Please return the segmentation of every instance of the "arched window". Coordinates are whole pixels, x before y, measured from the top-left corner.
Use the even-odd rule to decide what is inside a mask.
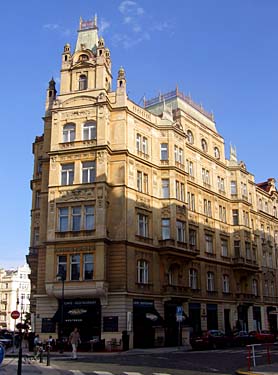
[[[89,59],[88,55],[84,54],[83,54],[79,56],[79,61],[85,61],[89,60]]]
[[[82,75],[79,76],[79,90],[86,90],[87,88],[87,76],[82,74]]]
[[[147,284],[149,280],[149,266],[147,261],[142,259],[141,259],[137,261],[137,282],[143,284]]]
[[[217,159],[221,158],[220,157],[220,152],[218,148],[219,147],[214,147],[214,157]]]
[[[83,140],[89,140],[96,139],[96,122],[94,121],[88,121],[90,122],[86,122],[83,126]]]
[[[187,131],[188,141],[191,145],[192,144],[194,143],[194,139],[193,134],[191,130],[189,130]]]
[[[208,148],[206,140],[203,138],[201,141],[201,146],[203,151],[206,152],[207,152]]]
[[[179,284],[179,280],[180,266],[177,264],[172,264],[169,269],[169,285],[177,285]]]
[[[189,286],[191,289],[195,289],[196,290],[198,286],[198,273],[196,269],[191,268],[189,271]]]
[[[63,142],[73,142],[75,139],[75,124],[71,123],[67,123],[63,128]]]

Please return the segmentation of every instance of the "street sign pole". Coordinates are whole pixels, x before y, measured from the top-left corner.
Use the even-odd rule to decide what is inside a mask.
[[[178,346],[181,346],[181,323],[183,319],[183,310],[182,306],[177,306],[176,309],[176,320],[178,323]]]
[[[14,353],[15,345],[15,331],[16,321],[20,316],[20,315],[19,311],[15,310],[11,312],[11,318],[15,320],[14,324],[13,335],[13,340],[12,353]]]

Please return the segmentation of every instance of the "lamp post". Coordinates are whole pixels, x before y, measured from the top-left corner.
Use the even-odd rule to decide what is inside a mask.
[[[64,270],[60,270],[56,277],[57,277],[58,280],[62,282],[62,286],[61,303],[61,309],[60,328],[60,353],[63,353],[63,336],[64,318],[64,288],[66,276],[66,274]]]

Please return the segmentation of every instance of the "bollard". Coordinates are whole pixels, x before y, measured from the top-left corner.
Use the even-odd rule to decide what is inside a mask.
[[[50,345],[48,345],[47,348],[47,364],[45,365],[50,366]]]
[[[247,346],[248,350],[248,371],[250,371],[251,367],[251,350],[250,346]]]
[[[40,354],[39,352],[40,361],[38,362],[43,363],[43,348],[41,347],[39,348]]]
[[[270,346],[271,345],[267,344],[267,363],[270,364],[271,363],[270,350]]]

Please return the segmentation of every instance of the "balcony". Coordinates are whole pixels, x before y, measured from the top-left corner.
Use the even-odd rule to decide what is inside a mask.
[[[253,303],[259,300],[260,297],[257,295],[249,293],[237,292],[234,294],[236,295],[236,299],[241,302]]]
[[[248,259],[245,258],[241,256],[236,257],[232,258],[233,268],[238,270],[249,271],[257,272],[259,269],[259,267],[256,260]]]
[[[188,295],[191,289],[189,287],[181,285],[175,285],[165,284],[167,285],[163,285],[163,293],[169,295]]]
[[[200,252],[196,247],[196,245],[189,244],[186,242],[176,241],[173,239],[163,239],[165,240],[160,240],[158,241],[160,246],[160,253],[163,254],[168,254],[181,255],[190,259],[192,259],[196,257]]]

